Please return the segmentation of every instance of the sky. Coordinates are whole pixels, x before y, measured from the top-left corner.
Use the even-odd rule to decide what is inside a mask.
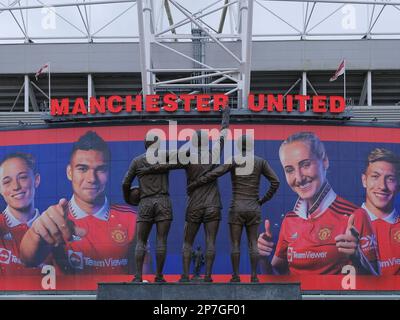
[[[381,15],[371,31],[377,33],[400,33],[400,6],[386,6],[381,13],[382,5],[366,5],[317,3],[315,7],[310,3],[307,11],[307,4],[302,2],[255,0],[254,5],[253,28],[253,36],[255,40],[274,39],[286,39],[288,34],[295,34],[304,29],[304,13],[313,9],[313,13],[309,21],[307,29],[315,35],[322,33],[338,33],[344,36],[355,33],[365,33],[370,26],[371,18]],[[52,9],[44,9],[20,10],[11,12],[5,11],[0,11],[0,43],[13,43],[24,42],[17,38],[25,37],[21,30],[26,30],[30,37],[34,38],[34,42],[67,42],[88,41],[77,37],[87,37],[86,27],[77,8],[73,7],[59,7]],[[138,31],[137,6],[130,3],[114,4],[88,6],[86,12],[82,6],[80,11],[84,17],[88,16],[89,23],[88,27],[95,36],[104,37],[133,37],[128,41],[137,41]],[[224,0],[175,0],[191,12],[198,11],[213,3],[218,3],[210,8],[216,8],[223,4]],[[155,8],[155,20],[157,29],[162,30],[168,26],[168,21],[163,6],[163,0],[152,0]],[[84,0],[18,0],[22,6],[43,4],[49,6],[54,4],[80,2]],[[230,34],[235,32],[235,17],[237,12],[236,8],[228,12],[223,33]],[[205,18],[204,21],[209,29],[217,29],[220,20],[221,10]],[[174,22],[180,21],[185,16],[170,4]],[[188,24],[178,29],[178,33],[189,34],[192,26]],[[17,0],[0,0],[0,8],[11,5]],[[47,37],[63,37],[59,40],[38,39]],[[121,14],[119,18],[109,25],[103,28],[108,23]],[[110,41],[110,39],[96,39],[93,41]],[[327,20],[321,21],[332,13]],[[391,38],[387,34],[384,38]],[[97,0],[86,0],[88,2]]]

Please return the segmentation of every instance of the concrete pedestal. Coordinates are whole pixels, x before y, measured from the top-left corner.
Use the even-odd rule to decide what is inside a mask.
[[[301,300],[300,283],[160,283],[99,283],[98,287],[97,296],[97,300]]]

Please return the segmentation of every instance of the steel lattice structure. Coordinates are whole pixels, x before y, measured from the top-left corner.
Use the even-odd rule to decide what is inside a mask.
[[[302,40],[325,39],[373,39],[377,38],[400,39],[400,24],[396,23],[400,15],[400,1],[394,0],[288,0],[284,1],[272,0],[216,0],[202,1],[180,0],[22,0],[0,0],[0,43],[113,42],[117,41],[138,42],[140,47],[141,71],[143,95],[161,92],[208,92],[216,90],[236,98],[238,106],[244,107],[250,88],[251,52],[253,41],[283,39]],[[153,52],[163,51],[176,54],[176,59],[190,60],[193,68],[157,68],[157,61]],[[211,45],[218,46],[222,61],[230,61],[230,67],[208,64],[204,52],[204,47]],[[43,20],[47,15],[55,16],[62,26],[53,30],[43,29]],[[193,42],[193,54],[182,51],[174,45],[178,42]],[[351,25],[351,17],[363,22],[363,27]],[[88,96],[92,95],[91,78],[89,74],[88,83]],[[25,92],[26,106],[25,110],[29,110],[29,93]],[[230,43],[240,43],[239,50],[233,50]],[[307,77],[304,72],[302,82],[304,90],[307,83]],[[1,23],[12,23],[8,29],[1,28]],[[370,88],[370,74],[366,76],[367,88]],[[371,90],[368,90],[368,105],[371,105]],[[26,78],[25,88],[29,88],[29,82]]]
[[[138,41],[139,35],[137,11],[138,0],[0,0],[0,17],[7,29],[3,28],[0,37],[0,42],[20,42],[89,41]],[[348,38],[366,35],[368,37],[400,37],[400,27],[396,22],[400,13],[400,1],[396,0],[271,0],[252,0],[255,15],[253,17],[253,31],[250,35],[254,41],[260,38],[270,39],[289,37],[293,39],[312,39],[318,37]],[[204,1],[182,0],[173,0],[173,2],[193,15],[196,19],[200,19],[215,37],[225,40],[238,38],[238,33],[241,23],[238,12],[241,1],[235,0],[212,0]],[[169,0],[150,0],[149,7],[153,16],[154,27],[160,31],[167,24],[176,26],[164,34],[164,39],[175,39],[179,34],[179,38],[190,38],[191,28],[185,28],[185,14]],[[52,12],[60,20],[61,28],[51,33],[39,28],[44,15]],[[352,26],[346,29],[338,23],[345,13],[343,9],[350,15],[354,12],[357,19],[362,21],[362,27],[358,22],[356,27]],[[128,19],[132,22],[130,30],[122,32]],[[71,30],[63,34],[63,29],[69,26]],[[106,30],[112,30],[112,34],[104,35]],[[102,12],[103,21],[99,17],[99,12]],[[71,34],[73,30],[76,34]]]

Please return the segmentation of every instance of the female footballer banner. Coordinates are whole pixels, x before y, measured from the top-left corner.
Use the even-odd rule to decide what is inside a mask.
[[[232,141],[225,144],[225,149],[234,148],[234,138],[250,132],[254,140],[254,155],[266,160],[278,177],[281,184],[273,197],[261,206],[261,223],[258,230],[259,272],[260,281],[301,281],[303,290],[400,290],[400,256],[400,220],[396,208],[399,179],[400,130],[395,128],[348,126],[274,125],[242,124],[230,126]],[[191,130],[216,129],[214,125],[181,125],[162,125],[100,126],[0,131],[0,190],[1,196],[0,237],[0,290],[96,290],[97,282],[120,281],[131,281],[135,272],[134,253],[136,245],[137,208],[125,203],[122,191],[122,182],[132,159],[146,152],[144,142],[147,132],[155,128],[163,132],[168,145],[173,145],[173,139],[180,148]],[[187,185],[185,169],[169,170],[169,194],[172,205],[172,221],[168,239],[164,270],[166,281],[177,281],[182,271],[182,249],[187,200]],[[215,246],[216,254],[213,269],[214,281],[229,281],[232,272],[230,236],[229,232],[232,192],[231,173],[217,178],[222,207],[222,213]],[[144,265],[144,280],[153,281],[156,264],[155,232],[151,232]],[[243,281],[248,281],[251,268],[246,241],[242,241],[241,248],[240,273]],[[193,245],[193,251],[200,246],[199,252],[206,255],[204,234],[201,229]],[[264,195],[270,186],[268,179],[260,179],[260,196]],[[135,179],[132,185],[139,185]]]

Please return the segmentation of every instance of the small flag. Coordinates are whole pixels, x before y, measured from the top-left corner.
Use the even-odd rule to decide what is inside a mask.
[[[339,76],[344,74],[345,70],[345,60],[342,60],[342,61],[339,66],[335,73],[330,79],[329,81],[331,82],[336,80]]]
[[[35,77],[37,81],[38,79],[38,77],[42,74],[48,72],[49,66],[49,64],[46,64],[44,65],[36,72]]]

